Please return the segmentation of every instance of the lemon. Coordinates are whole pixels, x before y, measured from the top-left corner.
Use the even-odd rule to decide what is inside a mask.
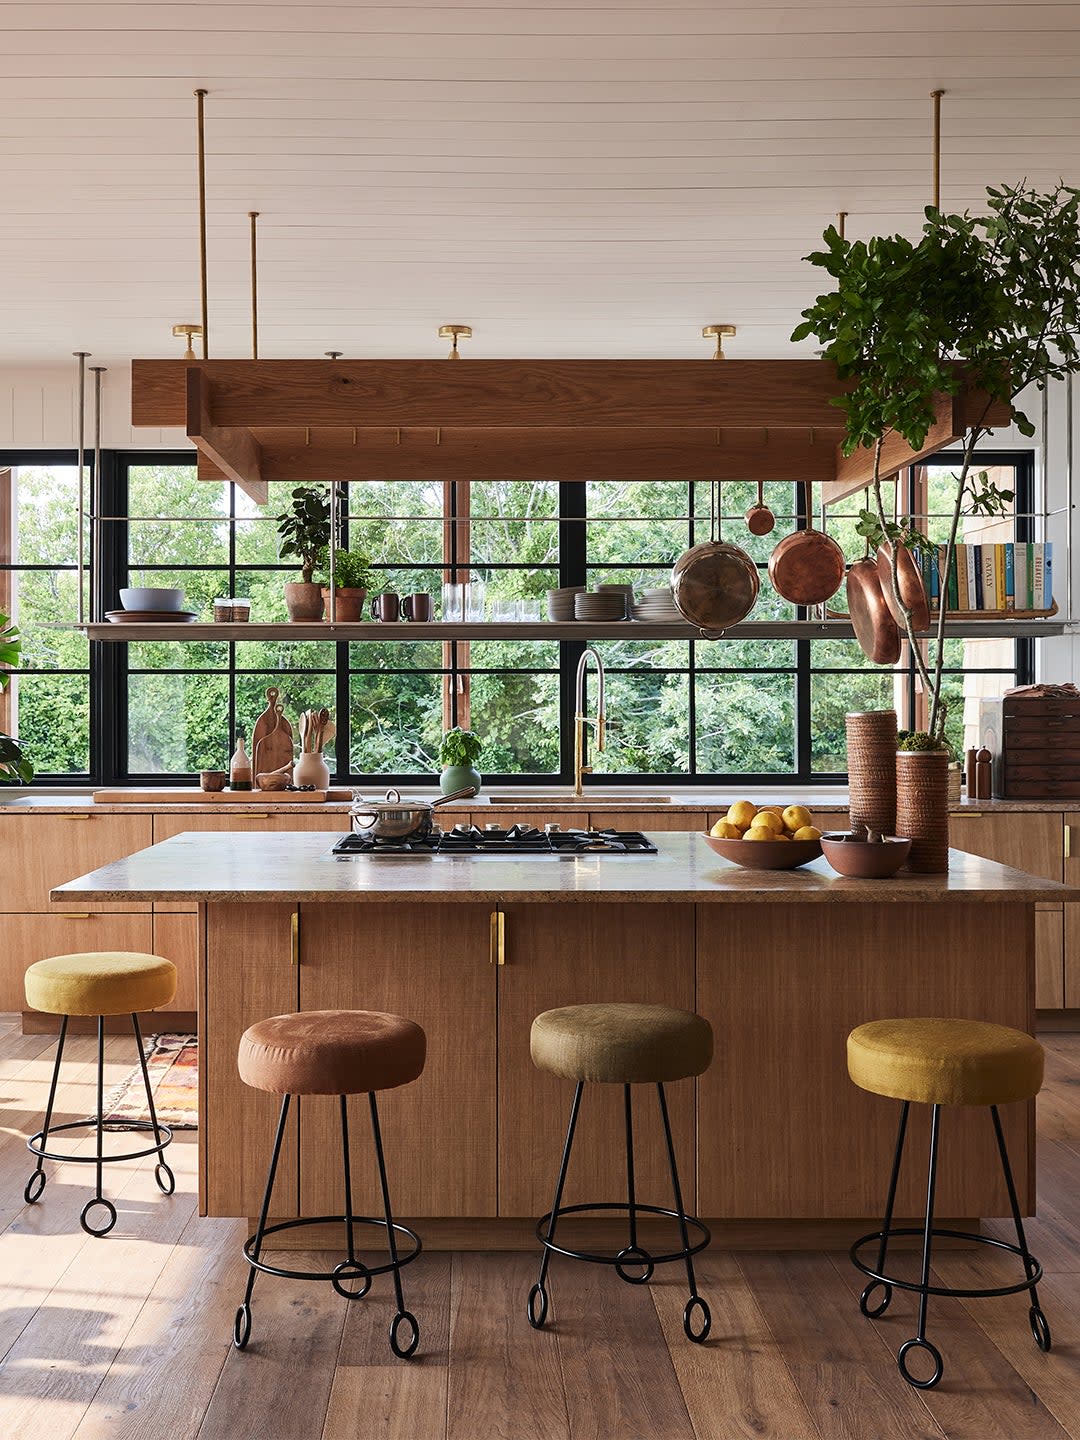
[[[793,805],[785,808],[782,815],[784,826],[791,834],[811,824],[811,814],[805,807],[798,805]]]
[[[741,800],[731,804],[726,817],[727,821],[737,827],[742,831],[750,827],[756,815],[756,807],[751,801]]]
[[[744,833],[743,839],[749,841],[773,841],[778,838],[776,832],[769,827],[763,826],[753,826]]]
[[[738,839],[742,838],[741,832],[738,827],[726,820],[720,820],[713,825],[710,831],[710,835],[717,838],[732,839]]]
[[[800,841],[820,840],[822,832],[813,825],[807,824],[799,828],[791,838]]]
[[[785,825],[780,815],[774,809],[765,809],[757,812],[752,823],[755,828],[767,827],[775,834],[783,831]]]

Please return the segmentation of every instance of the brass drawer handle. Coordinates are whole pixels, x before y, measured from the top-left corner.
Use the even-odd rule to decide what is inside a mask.
[[[55,911],[49,912],[55,915],[59,918],[63,918],[86,919],[93,918],[91,912],[78,912]]]
[[[1064,859],[1071,858],[1071,826],[1065,823],[1064,828]]]
[[[70,821],[88,821],[93,818],[91,814],[87,813],[74,813],[64,815],[60,818]]]
[[[489,963],[498,966],[505,966],[505,913],[499,910],[492,910],[490,918],[490,934]]]
[[[291,919],[291,965],[298,966],[300,962],[299,950],[300,946],[299,931],[299,910],[292,912]]]
[[[963,810],[951,812],[950,818],[965,819],[973,819],[984,818],[983,812],[977,812]]]

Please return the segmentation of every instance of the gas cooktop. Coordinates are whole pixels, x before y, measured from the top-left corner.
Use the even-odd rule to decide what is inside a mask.
[[[425,836],[399,840],[375,839],[362,833],[347,833],[332,849],[332,854],[340,858],[409,856],[434,857],[461,855],[471,856],[573,858],[580,855],[602,854],[609,855],[656,855],[658,850],[640,831],[540,829],[524,824],[518,824],[506,829],[459,825],[448,831],[434,830]]]

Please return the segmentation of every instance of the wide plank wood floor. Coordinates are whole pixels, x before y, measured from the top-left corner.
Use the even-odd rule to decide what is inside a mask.
[[[408,1299],[424,1328],[420,1358],[397,1362],[385,1344],[392,1292],[383,1280],[366,1300],[348,1305],[324,1285],[258,1280],[251,1348],[239,1355],[230,1344],[232,1318],[246,1277],[238,1256],[244,1221],[198,1219],[194,1135],[178,1134],[170,1155],[179,1183],[172,1199],[158,1195],[149,1161],[113,1169],[108,1182],[120,1219],[107,1240],[88,1239],[77,1226],[89,1171],[53,1166],[42,1204],[27,1208],[21,1198],[29,1166],[24,1137],[37,1127],[50,1071],[51,1039],[18,1034],[16,1017],[0,1017],[0,1440],[569,1440],[1080,1440],[1080,1035],[1047,1034],[1048,1082],[1040,1104],[1040,1197],[1028,1237],[1049,1272],[1042,1299],[1056,1337],[1053,1354],[1041,1355],[1029,1337],[1024,1299],[932,1301],[932,1335],[946,1356],[946,1379],[933,1393],[915,1393],[897,1375],[892,1352],[912,1331],[914,1302],[898,1294],[887,1316],[872,1325],[857,1311],[858,1277],[842,1253],[709,1253],[699,1264],[700,1284],[714,1308],[713,1336],[704,1347],[687,1344],[681,1330],[683,1283],[674,1266],[650,1287],[628,1287],[604,1270],[555,1262],[552,1283],[554,1325],[540,1335],[529,1330],[522,1310],[536,1261],[522,1254],[426,1254],[405,1273]],[[70,1046],[57,1119],[78,1118],[93,1105],[93,1039],[78,1036]],[[1005,1283],[1007,1257],[965,1251],[941,1254],[935,1269],[947,1284]],[[118,1037],[107,1045],[108,1084],[123,1078],[133,1063],[129,1040]]]

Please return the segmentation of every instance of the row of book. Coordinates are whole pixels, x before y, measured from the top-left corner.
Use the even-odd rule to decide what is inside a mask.
[[[922,551],[920,556],[922,575],[932,611],[939,611],[944,593],[947,611],[1049,611],[1052,607],[1052,543],[1013,543],[959,544],[955,547],[947,578],[944,574],[945,546],[933,552]]]

